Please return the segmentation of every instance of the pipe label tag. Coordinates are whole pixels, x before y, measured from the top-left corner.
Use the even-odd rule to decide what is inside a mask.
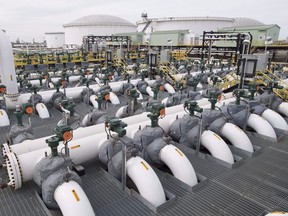
[[[79,202],[80,200],[79,196],[75,190],[72,190],[72,193],[76,201]]]
[[[179,149],[175,148],[175,150],[182,158],[183,156],[182,152],[179,150]]]
[[[71,148],[69,149],[75,149],[80,147],[80,144],[77,145],[69,147]]]
[[[147,170],[149,170],[148,166],[142,161],[141,163],[143,167]]]

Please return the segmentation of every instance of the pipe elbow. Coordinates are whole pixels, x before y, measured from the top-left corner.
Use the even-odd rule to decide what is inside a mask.
[[[226,123],[223,127],[221,131],[221,135],[222,135],[230,141],[232,145],[236,147],[252,153],[253,151],[253,147],[251,142],[247,135],[237,126],[231,123]]]
[[[196,174],[194,169],[190,162],[183,152],[176,147],[170,144],[171,145],[167,145],[163,148],[161,150],[159,155],[162,162],[163,162],[168,166],[172,173],[175,177],[188,185],[192,187],[198,183]]]
[[[288,126],[286,121],[285,120],[281,115],[274,111],[270,109],[266,109],[262,114],[262,117],[268,121],[274,128],[276,128],[287,131],[288,130]]]
[[[166,200],[164,190],[160,181],[156,174],[150,165],[144,160],[138,156],[130,158],[127,162],[127,174],[132,180],[135,184],[141,196],[150,202],[153,206],[157,207],[166,202]]]
[[[258,133],[262,135],[270,137],[276,140],[277,140],[277,137],[275,132],[273,128],[268,122],[268,121],[264,119],[265,118],[259,116],[255,114],[250,114],[249,119],[248,117],[247,125],[252,128]]]
[[[68,181],[70,182],[65,182],[61,185],[57,187],[54,193],[54,198],[58,205],[63,215],[64,216],[76,216],[80,215],[95,216],[95,214],[90,202],[87,196],[81,187],[77,182],[73,181]]]
[[[228,146],[225,142],[220,136],[213,132],[209,130],[207,130],[203,132],[201,138],[201,145],[205,147],[211,154],[212,156],[228,163],[232,164],[234,163],[234,159],[231,151]]]

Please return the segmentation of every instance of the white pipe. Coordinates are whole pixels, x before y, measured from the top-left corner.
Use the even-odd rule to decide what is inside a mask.
[[[68,97],[72,97],[73,99],[77,99],[81,97],[81,93],[84,88],[88,88],[85,86],[78,86],[80,87],[66,88],[66,96]],[[50,102],[52,96],[55,91],[56,90],[50,90],[46,91],[41,91],[37,93],[42,96],[42,98],[45,103]],[[123,83],[126,83],[126,81],[121,81],[117,82],[113,82],[109,83],[109,85],[111,88],[113,92],[119,92]],[[23,103],[27,103],[30,98],[31,94],[29,93],[25,93],[27,94],[21,94],[19,97],[20,101]],[[97,84],[95,85],[91,85],[88,87],[94,90],[92,91],[97,91],[99,90],[101,86]],[[153,85],[155,82],[155,80],[146,80],[146,81],[149,85]],[[133,84],[137,84],[137,82],[141,79],[137,79],[135,80],[134,80],[129,81]],[[62,92],[64,92],[63,88],[59,90]],[[16,107],[12,107],[10,108],[14,108]]]
[[[47,147],[47,142],[46,144],[45,140],[52,136],[45,137],[33,140],[26,140],[18,144],[12,145],[8,147],[7,144],[3,144],[3,146],[7,146],[7,149],[9,149],[13,152],[17,154],[17,155]],[[167,108],[166,109],[166,115],[164,119],[160,119],[159,123],[162,128],[167,132],[169,129],[171,124],[175,119],[177,114],[179,118],[185,114],[183,110],[183,104]],[[79,128],[73,131],[73,140],[79,139],[85,137],[102,132],[103,132],[104,128],[104,123],[92,126],[83,128]],[[136,116],[131,116],[126,118],[120,119],[131,127],[134,123],[137,129],[140,123],[145,123],[143,127],[150,124],[147,116],[148,112],[143,113]],[[197,101],[198,105],[202,107],[209,103],[208,98],[204,98]],[[233,94],[226,94],[225,98],[229,98],[219,102],[215,105],[220,106],[226,101],[229,101],[234,98],[230,98]],[[126,131],[129,133],[129,130]],[[222,98],[224,99],[224,95]]]
[[[274,111],[270,109],[266,109],[262,114],[262,117],[268,121],[274,128],[277,128],[283,130],[288,131],[288,127],[287,123],[283,117],[281,115]]]
[[[141,92],[137,89],[138,90],[136,90],[139,95],[140,96],[136,99],[139,100],[143,100],[143,96]]]
[[[278,211],[274,211],[276,212],[272,212],[265,215],[266,216],[288,216],[288,213],[286,212]]]
[[[288,117],[288,103],[287,102],[283,102],[278,106],[277,111],[279,112],[287,117]]]
[[[164,197],[164,202],[162,198],[158,201],[159,193],[163,188],[159,186],[159,180],[153,170],[143,159],[136,157],[138,160],[129,162],[130,160],[127,161],[127,173],[134,182],[139,190],[140,194],[150,202],[156,205],[165,202],[165,194]],[[107,138],[106,133],[102,133],[93,136],[87,137],[74,141],[69,142],[68,145],[70,156],[74,164],[80,164],[86,161],[97,158],[100,146],[102,145]],[[23,182],[29,181],[33,179],[33,175],[36,164],[44,157],[46,152],[49,156],[51,152],[50,148],[46,148],[35,151],[19,155],[17,157],[18,160],[9,160],[9,164],[13,167],[13,175],[9,176],[20,176],[21,172],[23,181],[21,178],[17,178],[15,190],[21,188]],[[143,172],[145,171],[138,168],[144,166],[148,167],[149,172]],[[65,147],[62,143],[58,148],[58,152]],[[15,154],[10,152],[7,156],[9,158]],[[9,181],[15,181],[14,179],[12,180]],[[164,190],[162,193],[164,194]]]
[[[273,128],[264,118],[259,116],[255,114],[250,114],[249,119],[248,117],[247,125],[252,128],[258,133],[262,135],[270,137],[276,140],[277,140],[277,137],[275,132]]]
[[[132,180],[135,184],[138,190],[142,197],[149,201],[152,205],[156,207],[159,206],[165,202],[166,202],[165,194],[162,186],[160,181],[158,177],[150,165],[140,157],[136,156],[137,157],[133,157],[127,161],[127,174]]]
[[[0,109],[0,127],[6,126],[10,125],[10,121],[8,116],[5,110],[4,109]]]
[[[207,131],[204,131],[201,137],[201,144],[210,152],[212,156],[228,163],[232,164],[234,163],[234,159],[230,149],[229,148],[223,139],[215,133],[209,130],[205,130]]]
[[[154,97],[154,93],[149,85],[147,88],[146,86],[146,90],[147,94],[151,97]]]
[[[182,152],[176,147],[172,145],[167,145],[163,148],[162,148],[159,155],[162,162],[163,162],[168,166],[175,177],[176,177],[183,182],[192,187],[198,183],[196,174],[194,169],[189,161],[187,157],[186,158],[183,152]]]
[[[117,111],[115,115],[115,117],[120,118],[122,118],[124,113],[127,108],[127,106],[124,106],[120,107]]]
[[[95,95],[91,95],[89,98],[90,101],[95,108],[98,108],[98,102],[96,100],[97,96]]]
[[[251,142],[247,135],[238,127],[236,125],[229,123],[225,123],[221,130],[221,135],[222,135],[230,141],[232,145],[236,147],[244,150],[249,152],[253,152],[253,147]]]
[[[116,94],[114,92],[110,92],[109,96],[110,94],[110,99],[111,103],[115,105],[120,104],[120,101]]]
[[[41,103],[37,103],[35,108],[36,108],[37,111],[40,118],[42,119],[49,118],[50,116],[49,112],[46,106],[44,105],[46,104]]]
[[[13,51],[11,42],[5,33],[1,30],[0,31],[0,79],[2,82],[6,87],[6,94],[9,95],[13,95],[18,94],[18,91],[17,82],[15,69]]]
[[[173,94],[175,94],[175,89],[168,83],[166,83],[165,82],[164,87],[168,93]]]
[[[77,182],[73,181],[68,181],[70,182],[65,182],[58,186],[55,191],[54,194],[54,198],[58,205],[63,215],[64,216],[77,216],[81,215],[90,216],[94,216],[95,214],[90,202],[85,193],[81,187]]]

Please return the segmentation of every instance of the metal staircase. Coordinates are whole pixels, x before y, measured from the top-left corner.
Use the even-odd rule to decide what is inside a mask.
[[[279,85],[284,86],[284,88],[282,89],[273,89],[274,93],[286,101],[288,100],[288,92],[286,88],[285,87],[288,87],[288,83],[284,81],[274,74],[273,73],[273,72],[269,70],[265,70],[264,72],[257,71],[256,74],[256,81],[257,81],[262,84],[266,86],[268,86],[268,83],[271,81],[277,82]]]

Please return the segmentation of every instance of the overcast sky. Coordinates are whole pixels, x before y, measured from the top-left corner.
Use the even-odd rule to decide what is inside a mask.
[[[235,17],[246,17],[255,19],[267,24],[277,24],[281,27],[280,34],[280,39],[285,39],[288,35],[288,0],[197,0],[105,0],[40,0],[0,0],[0,29],[5,29],[11,40],[15,41],[18,36],[21,40],[32,41],[33,37],[37,41],[42,41],[45,32],[64,31],[62,25],[83,16],[90,15],[104,14],[118,16],[127,20],[133,23],[141,19],[141,13],[145,10],[148,14],[148,18],[190,16],[208,16]]]

